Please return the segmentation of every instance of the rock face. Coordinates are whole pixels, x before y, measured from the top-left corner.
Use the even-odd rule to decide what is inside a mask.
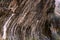
[[[53,23],[52,22],[54,22],[50,20],[52,19],[51,16],[53,13],[54,15],[55,4],[55,0],[0,0],[0,40],[55,40],[52,35],[52,31],[51,24],[52,23],[53,26]]]

